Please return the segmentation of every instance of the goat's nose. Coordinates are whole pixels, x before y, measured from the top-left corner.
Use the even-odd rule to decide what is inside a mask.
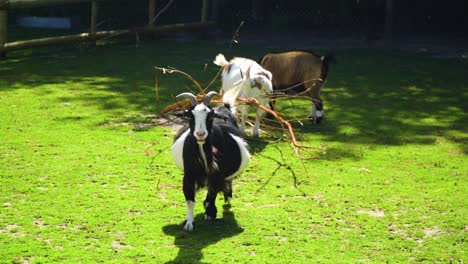
[[[196,134],[198,137],[204,137],[205,136],[205,132],[201,131],[197,131]]]

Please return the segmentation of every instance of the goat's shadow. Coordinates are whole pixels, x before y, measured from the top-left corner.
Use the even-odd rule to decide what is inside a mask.
[[[210,245],[218,242],[223,239],[235,236],[243,232],[243,228],[237,224],[234,214],[230,210],[231,205],[225,204],[223,208],[222,218],[218,218],[213,221],[204,221],[204,214],[200,214],[195,217],[195,225],[193,231],[189,232],[182,230],[183,225],[175,224],[167,225],[163,227],[163,232],[167,235],[174,236],[174,246],[178,247],[179,249],[178,253],[174,260],[167,262],[168,263],[201,263],[203,256],[202,250]]]

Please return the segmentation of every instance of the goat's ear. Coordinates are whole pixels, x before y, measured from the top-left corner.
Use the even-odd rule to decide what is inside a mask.
[[[223,113],[214,111],[216,112],[214,112],[214,117],[216,118],[223,119],[225,122],[231,118]]]
[[[267,77],[270,81],[272,81],[272,77],[273,77],[271,72],[265,69],[263,69],[263,72]]]
[[[177,117],[183,118],[188,116],[189,112],[188,110],[182,110],[178,111],[175,111],[173,114]]]

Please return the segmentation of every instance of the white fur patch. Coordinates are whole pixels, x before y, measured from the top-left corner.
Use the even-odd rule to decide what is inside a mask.
[[[269,71],[263,68],[256,62],[249,59],[236,57],[229,62],[229,71],[223,71],[222,76],[222,83],[223,103],[230,105],[232,113],[237,117],[235,105],[237,97],[248,98],[256,98],[262,105],[267,106],[269,101],[268,95],[273,91],[272,82],[272,73]],[[242,130],[245,128],[245,124],[249,106],[239,106],[239,111],[242,113],[240,122],[240,126]],[[256,122],[253,132],[254,136],[257,137],[259,133],[259,124],[263,115],[263,111],[257,111]],[[224,56],[217,55],[215,64],[220,65],[224,65]]]
[[[202,158],[204,165],[205,173],[208,174],[209,174],[209,169],[207,161],[206,155],[203,148],[203,144],[198,144],[200,154]]]
[[[186,137],[187,137],[190,131],[191,130],[187,130],[173,143],[172,148],[172,152],[173,158],[177,166],[180,170],[184,171],[183,151],[183,149]]]
[[[199,104],[192,110],[193,116],[194,114],[195,128],[194,126],[193,136],[198,140],[205,140],[208,135],[208,133],[206,125],[206,121],[209,110],[204,104]],[[199,136],[199,132],[203,134],[203,136]]]
[[[193,224],[194,222],[194,210],[195,202],[193,201],[187,201],[187,211],[186,222],[183,229],[186,231],[192,231],[194,226]]]
[[[323,115],[323,111],[317,110],[316,113],[317,113],[317,117],[322,117]]]
[[[218,54],[213,62],[215,64],[221,67],[224,67],[228,65],[229,63],[225,58],[223,54],[219,53],[221,54]]]
[[[241,173],[242,170],[248,165],[250,158],[250,154],[247,148],[247,143],[241,138],[237,136],[230,133],[230,135],[236,142],[239,147],[241,156],[241,163],[238,170],[232,175],[230,175],[227,179],[227,180],[231,179]]]

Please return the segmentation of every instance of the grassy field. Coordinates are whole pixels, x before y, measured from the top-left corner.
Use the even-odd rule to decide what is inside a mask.
[[[321,125],[295,125],[301,143],[319,150],[320,158],[301,162],[294,155],[288,143],[264,136],[258,141],[249,140],[252,157],[250,165],[235,182],[231,207],[225,207],[221,217],[213,222],[204,222],[201,202],[196,203],[196,229],[190,233],[182,231],[186,208],[181,186],[182,173],[177,169],[170,154],[173,132],[168,128],[153,125],[155,112],[174,102],[173,95],[196,88],[181,76],[159,76],[160,95],[156,100],[153,66],[174,66],[191,74],[203,84],[207,84],[218,70],[211,62],[217,53],[258,58],[267,50],[259,47],[241,47],[229,52],[225,46],[207,41],[180,43],[162,40],[144,43],[138,49],[133,45],[100,46],[83,50],[73,48],[36,50],[12,53],[8,60],[0,61],[0,263],[254,263],[418,263],[423,262],[466,263],[468,259],[466,236],[468,229],[468,159],[468,62],[432,58],[388,51],[358,50],[340,50],[336,52],[338,64],[332,66],[330,78],[322,92],[326,117]],[[308,104],[284,102],[278,107],[282,111],[302,118],[308,114]],[[197,194],[198,202],[204,199],[204,191]]]

